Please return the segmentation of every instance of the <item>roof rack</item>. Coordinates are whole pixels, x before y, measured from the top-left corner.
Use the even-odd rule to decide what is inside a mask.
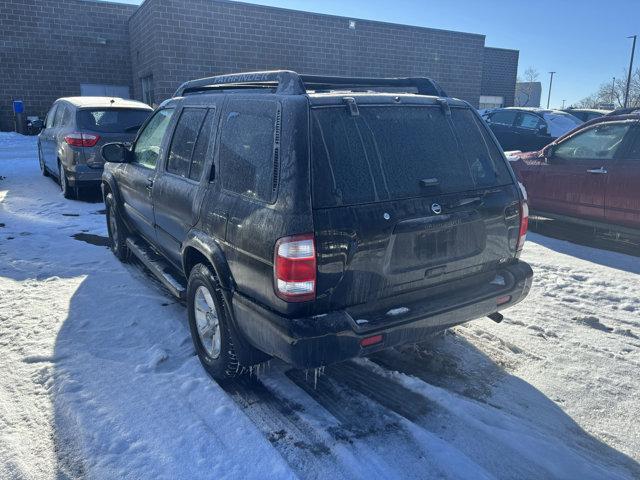
[[[289,95],[302,95],[312,91],[318,92],[336,90],[346,90],[353,91],[369,89],[380,90],[384,88],[397,89],[412,88],[420,95],[447,96],[443,89],[433,80],[425,77],[401,78],[376,78],[340,77],[309,75],[301,75],[295,72],[286,70],[265,71],[214,76],[185,82],[177,90],[174,96],[178,97],[199,92],[215,90],[256,89],[267,89],[275,93]]]

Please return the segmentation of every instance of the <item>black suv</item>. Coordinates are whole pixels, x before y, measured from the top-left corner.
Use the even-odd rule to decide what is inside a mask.
[[[219,76],[187,82],[178,89],[174,98],[163,103],[141,129],[132,148],[112,142],[101,150],[106,163],[102,184],[113,251],[123,261],[133,252],[176,296],[186,298],[190,327],[196,350],[205,368],[216,378],[230,377],[274,356],[299,368],[315,368],[398,345],[418,342],[445,328],[485,316],[501,321],[500,310],[523,300],[530,288],[533,270],[518,258],[524,242],[528,218],[526,200],[492,133],[469,103],[448,97],[436,83],[426,78],[378,79],[305,76],[287,70]]]

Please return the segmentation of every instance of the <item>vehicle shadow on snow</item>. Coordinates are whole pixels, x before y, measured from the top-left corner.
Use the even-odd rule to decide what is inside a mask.
[[[527,236],[528,240],[557,252],[601,265],[631,273],[640,274],[640,244],[623,243],[616,241],[595,236],[593,230],[584,227],[545,221],[534,221],[531,225],[531,230]]]
[[[509,360],[493,360],[457,333],[449,333],[419,346],[382,352],[367,360],[329,367],[316,386],[302,381],[303,375],[278,365],[257,379],[227,382],[222,387],[300,478],[319,478],[323,462],[341,470],[335,449],[367,449],[396,459],[380,458],[375,461],[398,463],[398,456],[428,458],[431,446],[423,443],[407,424],[437,436],[457,455],[473,462],[477,469],[500,478],[526,477],[553,478],[574,471],[586,478],[639,478],[640,464],[587,433],[553,401],[531,385],[504,370]],[[103,472],[121,468],[124,461],[132,476],[145,476],[147,464],[155,463],[154,472],[182,472],[186,476],[206,472],[208,459],[202,454],[215,434],[228,434],[215,418],[201,420],[219,407],[220,387],[199,367],[191,345],[184,306],[174,301],[157,283],[150,286],[147,275],[137,266],[116,266],[100,273],[90,271],[71,299],[68,316],[57,335],[53,394],[59,478],[81,478],[87,470]],[[252,465],[262,459],[248,450],[237,461]],[[398,419],[378,429],[372,418]],[[192,422],[210,422],[209,430],[193,430]],[[392,471],[396,476],[410,477],[404,466]],[[556,457],[566,463],[558,470],[551,464]],[[390,453],[383,453],[390,437],[395,444]],[[185,399],[195,395],[200,399],[197,407]],[[449,468],[446,462],[439,463],[445,473]],[[408,397],[414,406],[406,407]],[[318,408],[326,413],[317,417]]]

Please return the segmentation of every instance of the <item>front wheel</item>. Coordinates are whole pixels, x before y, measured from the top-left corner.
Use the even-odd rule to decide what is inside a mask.
[[[122,262],[126,262],[129,257],[129,250],[126,243],[127,229],[118,211],[115,200],[112,194],[110,192],[106,197],[105,201],[107,208],[106,216],[109,239],[110,239],[110,247],[115,256]]]
[[[221,380],[234,377],[241,373],[242,369],[238,362],[228,326],[228,316],[221,290],[217,280],[206,265],[198,264],[192,270],[189,276],[187,291],[187,299],[188,317],[191,334],[195,349],[204,368],[214,379]]]

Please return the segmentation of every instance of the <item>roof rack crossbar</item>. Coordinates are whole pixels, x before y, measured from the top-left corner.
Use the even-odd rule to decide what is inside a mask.
[[[445,92],[436,82],[429,78],[425,77],[395,78],[361,78],[323,76],[309,75],[300,75],[306,90],[322,91],[323,90],[350,89],[380,88],[384,87],[397,88],[409,87],[417,90],[417,94],[437,96],[446,96]]]
[[[402,78],[366,78],[308,75],[300,75],[295,72],[287,70],[276,70],[214,76],[185,82],[178,88],[174,96],[180,97],[186,94],[217,89],[266,88],[273,89],[279,94],[299,95],[306,94],[308,90],[316,91],[378,89],[385,87],[401,89],[407,87],[415,89],[418,94],[443,97],[447,96],[443,89],[432,79],[424,77]]]

